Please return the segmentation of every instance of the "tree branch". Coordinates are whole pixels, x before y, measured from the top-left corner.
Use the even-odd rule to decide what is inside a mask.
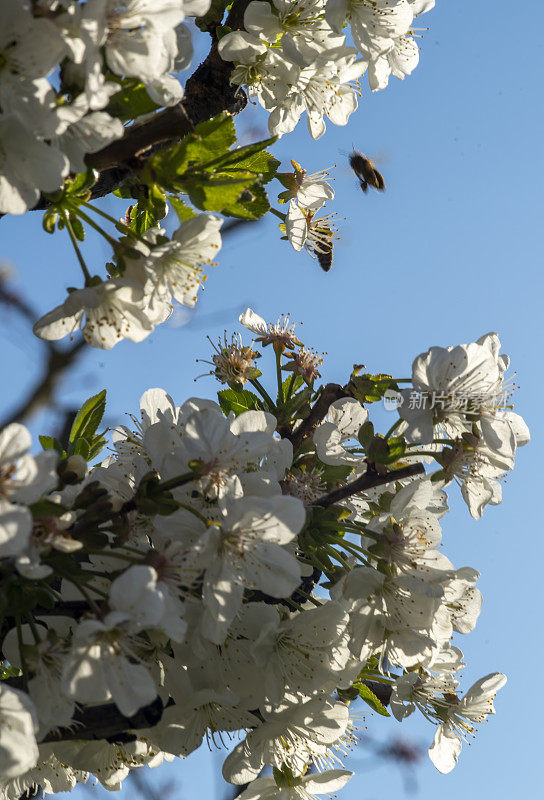
[[[312,409],[309,415],[294,432],[286,433],[285,438],[288,438],[291,442],[295,451],[299,448],[305,438],[312,435],[315,430],[325,417],[331,404],[336,400],[352,396],[345,387],[338,384],[331,383],[324,386],[322,391]]]
[[[85,163],[101,172],[100,178],[91,191],[94,199],[108,194],[133,175],[130,161],[146,150],[175,141],[179,141],[199,123],[207,120],[226,110],[234,115],[243,110],[248,102],[242,89],[230,85],[230,79],[234,64],[222,59],[218,53],[216,37],[212,35],[212,45],[208,55],[186,83],[183,102],[162,111],[143,123],[128,128],[123,138],[112,143],[96,153],[87,155]],[[225,22],[233,30],[243,28],[243,19],[249,0],[236,0]]]
[[[10,414],[0,421],[0,429],[15,421],[20,422],[28,418],[40,407],[49,404],[63,375],[77,359],[86,345],[85,341],[82,337],[68,349],[61,349],[53,342],[43,342],[47,350],[47,358],[40,377],[28,394]],[[0,303],[12,308],[33,325],[39,315],[25,300],[7,288],[4,282],[0,278]]]
[[[72,728],[62,728],[57,731],[48,733],[41,743],[75,740],[91,740],[104,739],[111,742],[123,742],[132,741],[137,737],[127,731],[129,731],[152,727],[160,721],[164,707],[162,700],[158,695],[152,703],[138,710],[136,714],[130,718],[125,716],[120,712],[115,704],[105,704],[77,709],[74,715]],[[172,700],[168,705],[174,704]]]
[[[399,469],[394,470],[384,475],[378,474],[371,466],[366,473],[357,479],[339,488],[334,490],[313,502],[311,505],[326,508],[339,502],[353,495],[376,487],[381,485],[417,475],[425,473],[423,464],[419,463],[415,463]]]

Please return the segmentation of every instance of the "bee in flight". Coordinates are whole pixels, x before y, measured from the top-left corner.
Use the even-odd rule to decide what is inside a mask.
[[[363,192],[367,193],[369,185],[379,191],[384,191],[385,187],[384,178],[374,165],[371,160],[361,153],[354,150],[349,157],[349,162],[351,167],[358,179]]]

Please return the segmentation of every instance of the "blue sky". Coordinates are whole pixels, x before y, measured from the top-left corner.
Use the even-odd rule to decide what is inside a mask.
[[[192,380],[205,369],[194,360],[210,356],[205,334],[216,339],[248,304],[269,320],[287,312],[301,322],[304,342],[326,353],[324,380],[344,381],[353,363],[364,363],[369,370],[409,376],[412,358],[430,346],[470,341],[493,329],[499,333],[516,375],[515,409],[530,423],[534,442],[518,453],[517,466],[505,484],[503,506],[488,509],[480,523],[474,522],[452,488],[452,513],[444,521],[445,551],[457,566],[471,565],[480,570],[484,608],[475,632],[456,641],[466,655],[465,689],[478,677],[496,670],[507,673],[509,681],[496,700],[498,715],[481,728],[476,743],[464,748],[459,765],[449,776],[440,776],[426,760],[418,771],[420,797],[440,796],[442,800],[478,797],[483,787],[494,800],[535,793],[540,760],[539,689],[531,670],[542,661],[540,572],[543,553],[539,505],[541,462],[537,455],[542,427],[539,405],[544,391],[542,372],[542,135],[543,121],[540,80],[544,10],[536,0],[525,4],[522,21],[505,0],[481,0],[477,3],[440,3],[426,18],[420,66],[413,76],[373,96],[365,85],[359,109],[345,129],[329,125],[323,140],[312,142],[302,121],[294,134],[278,142],[273,152],[287,164],[293,157],[311,172],[336,164],[334,209],[344,218],[331,272],[325,275],[308,255],[295,253],[281,238],[273,216],[227,240],[193,316],[179,312],[142,344],[123,343],[110,352],[89,351],[59,393],[60,406],[69,408],[103,387],[108,388],[108,423],[116,424],[124,412],[135,412],[141,393],[150,386],[163,386],[180,402],[192,394],[212,397],[217,388],[212,379]],[[2,257],[17,270],[16,286],[44,313],[63,299],[65,286],[79,284],[78,266],[62,233],[52,238],[42,232],[40,214],[1,220]],[[25,333],[24,327],[2,308],[0,360],[4,377],[0,414],[7,412],[31,383],[44,347]],[[202,751],[183,762],[148,774],[153,783],[174,777],[180,797],[190,796],[196,789],[220,800],[217,755]],[[371,800],[403,791],[400,773],[385,766],[370,769],[365,750],[352,763],[357,773],[343,793],[345,800]],[[386,193],[363,195],[349,170],[346,155],[353,146],[378,159],[387,184]],[[369,737],[384,738],[393,733],[430,745],[433,728],[412,718],[401,724],[366,714]],[[257,110],[236,123],[249,140],[264,135],[265,118]],[[109,252],[94,238],[84,251],[98,273]],[[50,433],[55,416],[48,412],[32,420],[33,433]],[[105,208],[120,214],[121,205],[106,200]],[[389,427],[390,417],[381,411],[382,430]]]

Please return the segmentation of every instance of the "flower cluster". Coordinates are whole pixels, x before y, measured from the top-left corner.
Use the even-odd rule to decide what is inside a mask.
[[[147,97],[148,110],[178,102],[184,92],[174,73],[188,66],[192,53],[190,34],[183,21],[187,15],[200,16],[210,8],[210,0],[107,0],[1,0],[2,31],[0,39],[0,213],[21,214],[35,205],[41,192],[51,193],[59,189],[69,172],[78,173],[85,171],[85,155],[99,150],[124,134],[122,107],[115,104],[115,95],[125,87],[141,84]]]
[[[479,518],[487,504],[500,504],[502,497],[500,478],[513,468],[516,449],[529,441],[529,432],[522,418],[510,410],[506,402],[510,393],[504,381],[504,374],[509,364],[509,357],[499,354],[500,344],[498,336],[491,332],[475,342],[446,348],[435,347],[415,358],[412,370],[412,390],[404,390],[401,394],[404,399],[398,410],[403,421],[402,430],[408,442],[441,447],[435,456],[442,466],[444,478],[448,481],[455,479],[461,486],[463,496],[473,517]],[[429,396],[433,402],[425,402]]]
[[[355,48],[346,46],[344,33],[336,34],[325,18],[325,0],[275,0],[271,3],[254,0],[247,7],[244,17],[245,31],[231,31],[220,40],[219,51],[222,58],[237,64],[230,81],[247,87],[248,91],[270,114],[268,123],[271,134],[280,136],[293,130],[303,113],[307,113],[308,128],[313,138],[317,139],[325,133],[325,116],[335,124],[344,126],[357,107],[358,84],[352,85],[365,72],[366,62],[358,58]]]
[[[162,229],[150,229],[138,240],[128,237],[121,241],[117,252],[117,270],[112,270],[112,276],[106,281],[97,276],[90,277],[83,289],[69,291],[67,299],[36,322],[33,329],[36,335],[45,340],[58,340],[82,328],[85,339],[92,346],[103,349],[110,349],[124,338],[138,343],[150,334],[156,325],[165,321],[171,315],[173,299],[187,307],[195,306],[198,290],[206,278],[201,265],[209,264],[221,247],[220,228],[223,220],[216,215],[200,214],[183,221],[170,240]],[[120,277],[113,277],[120,265],[123,270]]]
[[[387,704],[399,721],[417,709],[438,728],[429,754],[437,769],[446,773],[456,764],[463,739],[493,711],[493,697],[507,679],[501,673],[488,674],[459,698],[457,676],[464,657],[451,636],[473,631],[482,605],[477,572],[469,567],[456,568],[441,550],[441,520],[448,510],[446,486],[461,470],[451,464],[470,457],[471,480],[488,481],[492,451],[497,464],[506,451],[529,438],[521,419],[489,407],[476,421],[457,412],[438,421],[451,444],[422,452],[412,433],[431,430],[415,438],[431,445],[434,419],[395,424],[385,436],[375,434],[367,406],[397,382],[354,373],[346,386],[316,387],[317,371],[288,317],[270,325],[248,308],[239,320],[257,339],[250,347],[237,337],[219,343],[213,356],[214,375],[229,387],[218,392],[219,403],[192,397],[180,406],[162,389],[149,389],[141,399],[139,416],[112,431],[112,452],[98,464],[93,462],[106,442],[97,431],[105,405],[105,392],[87,401],[76,418],[67,444],[43,436],[44,454],[29,456],[30,437],[23,425],[11,424],[0,436],[0,587],[2,674],[0,685],[0,799],[14,800],[38,785],[45,792],[65,791],[94,774],[107,789],[117,790],[131,769],[189,755],[205,740],[220,747],[235,736],[239,739],[224,762],[223,776],[234,785],[249,784],[242,798],[308,798],[340,789],[352,776],[342,763],[357,737],[352,704],[358,696],[387,716]],[[464,352],[473,387],[495,389],[507,364],[494,333],[474,343],[447,350],[433,348],[414,362],[414,386],[447,389],[442,366]],[[276,358],[277,390],[271,394],[261,383],[254,362],[257,342]],[[258,777],[266,764],[274,769],[271,777]],[[433,457],[439,471],[424,472]]]
[[[391,75],[401,79],[412,73],[419,61],[419,51],[412,26],[414,19],[434,7],[435,0],[306,0],[252,0],[245,11],[244,20],[245,31],[231,31],[220,40],[219,51],[223,58],[236,64],[231,82],[246,86],[249,92],[269,113],[269,132],[279,136],[292,131],[306,110],[309,131],[315,140],[325,133],[324,116],[337,125],[345,125],[357,106],[357,80],[367,70],[370,87],[373,91],[385,88]],[[345,25],[349,25],[355,48],[346,45]]]

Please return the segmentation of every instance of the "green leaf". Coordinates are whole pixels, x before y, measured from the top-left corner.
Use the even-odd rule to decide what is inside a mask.
[[[225,111],[220,114],[212,118],[197,125],[193,135],[200,137],[199,148],[199,152],[207,151],[211,158],[227,151],[236,141],[236,134],[232,115]]]
[[[389,445],[383,437],[376,435],[372,440],[366,449],[367,451],[367,457],[370,462],[375,462],[379,464],[385,464],[390,462],[390,452]]]
[[[151,228],[157,226],[160,221],[166,216],[167,210],[165,196],[157,185],[154,184],[146,188],[146,195],[139,198],[136,205],[132,206],[130,213],[130,227],[136,234],[140,235]]]
[[[357,436],[358,440],[362,446],[366,451],[369,446],[371,442],[374,437],[374,427],[372,422],[366,421],[361,427],[358,432]]]
[[[194,132],[185,136],[182,141],[171,147],[163,149],[150,158],[143,174],[143,179],[150,184],[155,180],[163,187],[177,189],[178,185],[177,176],[184,176],[191,166],[199,169],[201,165],[228,152],[230,147],[236,140],[234,125],[231,114],[225,112],[196,126]]]
[[[188,206],[180,199],[172,195],[168,195],[167,199],[172,208],[181,222],[187,221],[187,220],[197,216],[195,211]]]
[[[66,183],[66,195],[71,196],[83,196],[87,195],[89,191],[98,179],[99,173],[90,167],[86,172],[80,173],[75,176],[74,179]]]
[[[78,412],[75,419],[70,432],[69,439],[70,443],[74,444],[77,439],[85,439],[91,443],[104,414],[106,405],[106,389],[86,400]]]
[[[282,382],[283,393],[285,397],[292,379],[293,383],[291,390],[292,393],[294,393],[303,385],[304,381],[300,375],[292,373]]]
[[[61,517],[67,510],[64,506],[46,499],[42,499],[30,506],[31,511],[34,518],[35,519],[50,517]]]
[[[81,437],[75,440],[71,449],[73,454],[82,456],[86,460],[88,460],[90,451],[90,444],[85,438]]]
[[[95,436],[91,444],[87,458],[89,462],[96,458],[102,451],[106,445],[106,439],[102,436]]]
[[[235,148],[202,165],[205,169],[215,168],[225,172],[229,168],[241,169],[254,172],[256,174],[267,174],[267,182],[273,178],[280,163],[269,153],[263,152],[266,147],[276,142],[278,137],[273,137],[268,139],[247,145]]]
[[[398,391],[398,386],[391,376],[386,374],[381,374],[373,375],[369,374],[357,375],[353,374],[350,381],[350,385],[356,398],[363,403],[371,403],[380,400],[388,389],[393,389]]]
[[[131,184],[123,184],[111,193],[117,197],[121,199],[135,199],[133,194],[133,190]]]
[[[231,410],[237,416],[247,410],[261,410],[262,406],[258,396],[247,390],[235,390],[230,388],[218,392],[218,397],[219,403],[224,414],[228,415]]]
[[[345,482],[353,470],[352,466],[341,466],[326,465],[322,469],[323,480],[328,484],[336,484]]]
[[[75,236],[78,241],[84,241],[85,237],[85,232],[84,227],[80,219],[76,215],[72,213],[69,218],[71,226],[73,230]]]
[[[378,698],[367,685],[361,682],[357,681],[354,685],[357,689],[360,697],[375,711],[382,716],[390,717],[390,714]]]
[[[6,665],[0,664],[0,680],[4,680],[15,677],[18,677],[22,675],[22,670],[12,665]]]
[[[210,175],[203,173],[191,177],[184,181],[179,183],[179,188],[189,194],[190,200],[195,206],[204,210],[221,212],[225,208],[234,206],[244,191],[254,184],[255,176],[251,173],[241,172],[235,177],[226,173],[217,173]]]
[[[59,216],[56,210],[52,209],[48,209],[44,214],[42,221],[42,226],[45,231],[50,234],[54,233],[55,229]]]
[[[120,81],[122,85],[119,91],[112,96],[108,105],[105,110],[111,115],[118,118],[123,122],[136,118],[142,115],[150,113],[156,110],[160,107],[148,95],[144,84],[139,82],[136,79],[131,78]]]
[[[389,451],[391,463],[399,460],[404,456],[406,445],[404,437],[400,436],[398,437],[391,437],[388,439]]]
[[[61,458],[67,456],[62,445],[56,438],[49,436],[43,436],[39,435],[39,440],[44,450],[54,450],[58,453]]]
[[[258,184],[254,184],[242,192],[235,203],[230,203],[224,206],[222,210],[223,214],[244,219],[253,220],[259,219],[271,208],[264,188]]]

